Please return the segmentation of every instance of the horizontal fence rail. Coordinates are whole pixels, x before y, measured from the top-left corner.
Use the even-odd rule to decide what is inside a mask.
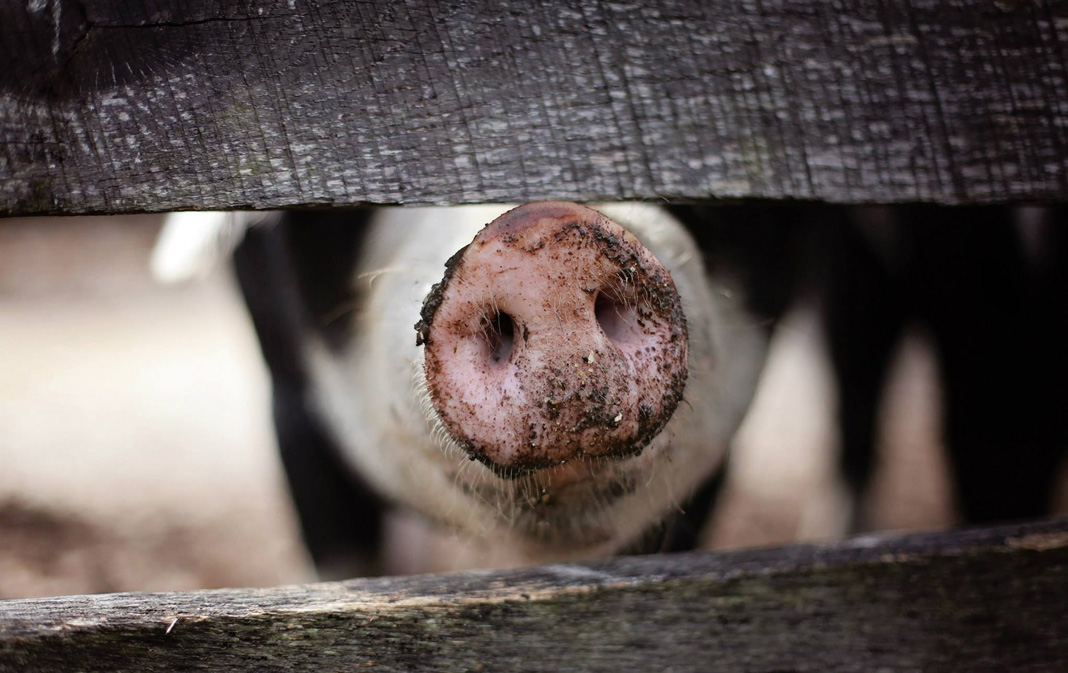
[[[0,602],[0,671],[362,671],[651,671],[1061,671],[1068,670],[1068,519],[1000,527],[904,536],[869,536],[827,546],[804,545],[739,551],[622,558],[603,563],[556,565],[521,570],[373,579],[272,589],[82,596]]]
[[[94,0],[41,0],[0,5],[0,214],[88,213],[389,203],[446,203],[537,200],[694,199],[747,197],[858,202],[978,203],[1068,199],[1068,3],[1037,0],[761,0],[565,3],[488,0],[376,0],[339,2],[164,0],[149,3]]]

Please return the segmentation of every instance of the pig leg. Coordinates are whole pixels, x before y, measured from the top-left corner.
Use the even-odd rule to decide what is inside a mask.
[[[808,251],[814,222],[823,215],[823,208],[797,204],[679,205],[666,206],[670,213],[685,225],[699,247],[708,276],[728,281],[739,290],[738,297],[744,304],[744,313],[769,334],[801,292],[807,280],[803,256]],[[668,519],[655,535],[648,536],[641,547],[629,553],[674,552],[695,549],[713,512],[728,471],[730,461],[728,456],[721,467],[702,484],[674,517]]]
[[[839,467],[850,499],[847,529],[853,531],[866,530],[870,525],[865,510],[864,496],[868,492],[874,472],[877,417],[890,362],[907,320],[907,306],[900,285],[861,232],[838,209],[823,227],[826,259],[822,316],[835,380],[838,390],[838,416],[840,439]],[[869,221],[870,226],[892,226]]]
[[[964,521],[980,523],[1047,515],[1065,447],[1064,329],[1055,324],[1064,317],[1064,294],[1052,302],[1042,298],[1057,284],[1053,275],[1061,271],[1054,237],[1046,239],[1037,253],[1053,257],[1043,267],[1043,259],[1027,260],[1016,225],[1016,209],[990,207],[953,209],[924,208],[910,220],[918,258],[916,288],[923,316],[934,336],[939,355],[945,399],[944,431],[957,486],[957,501]],[[946,213],[952,213],[961,226],[945,226]],[[1056,238],[1059,229],[1047,232]]]
[[[1048,514],[1055,477],[1066,447],[1064,338],[1066,333],[1061,229],[1047,227],[1031,261],[1024,253],[1016,220],[1019,210],[1006,207],[968,207],[903,206],[855,209],[849,222],[827,227],[828,255],[824,318],[838,387],[843,475],[855,500],[867,493],[874,467],[875,424],[887,368],[903,326],[911,319],[924,325],[936,347],[944,401],[943,430],[953,474],[960,516],[967,522],[987,522]],[[867,528],[861,501],[854,501],[853,529]]]

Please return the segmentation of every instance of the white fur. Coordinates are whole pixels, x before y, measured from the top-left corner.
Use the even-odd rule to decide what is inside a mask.
[[[732,293],[707,282],[699,254],[686,231],[662,209],[642,204],[604,204],[596,208],[633,232],[671,272],[683,302],[689,329],[689,373],[684,400],[663,432],[639,456],[599,462],[600,479],[572,490],[572,497],[586,504],[565,510],[556,520],[542,521],[521,506],[523,498],[539,498],[539,478],[505,481],[449,445],[435,419],[422,380],[422,348],[415,345],[415,326],[424,297],[443,274],[445,261],[510,206],[383,209],[364,251],[354,283],[360,300],[354,347],[338,356],[316,341],[307,343],[315,384],[315,403],[334,428],[348,460],[386,494],[430,516],[480,538],[487,547],[509,547],[530,562],[608,555],[635,538],[671,509],[718,467],[754,390],[766,346],[765,337],[737,309]],[[597,494],[610,479],[640,480],[643,486],[609,504]]]

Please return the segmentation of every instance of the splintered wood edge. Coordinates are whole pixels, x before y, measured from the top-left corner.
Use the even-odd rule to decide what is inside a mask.
[[[42,670],[77,662],[86,670],[174,670],[194,660],[217,670],[283,670],[296,665],[332,670],[333,666],[372,665],[384,670],[418,664],[430,656],[445,669],[497,662],[517,670],[546,670],[583,663],[587,668],[673,665],[685,670],[708,670],[709,656],[725,667],[761,660],[769,666],[792,666],[797,656],[826,670],[847,670],[856,664],[946,666],[986,660],[994,667],[1034,660],[1044,666],[1068,662],[1068,620],[1060,619],[1068,592],[1068,518],[1023,524],[922,534],[864,536],[833,544],[621,558],[599,563],[560,564],[516,570],[366,579],[276,588],[60,597],[0,602],[0,670]],[[1006,632],[1017,634],[1006,644]]]

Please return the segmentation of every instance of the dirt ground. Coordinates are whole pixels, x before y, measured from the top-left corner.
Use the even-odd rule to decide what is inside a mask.
[[[254,337],[230,275],[224,270],[205,282],[177,287],[159,287],[148,277],[147,260],[160,217],[0,220],[0,598],[133,590],[175,590],[229,586],[265,586],[311,580],[311,567],[300,545],[269,423],[267,382]],[[734,447],[731,475],[707,544],[728,547],[831,538],[840,532],[840,500],[834,477],[833,395],[811,308],[794,311],[780,330],[758,397]],[[902,349],[883,416],[885,431],[873,512],[880,528],[930,529],[951,525],[955,520],[938,445],[938,394],[931,357],[921,338],[913,336]],[[1062,497],[1060,511],[1068,512],[1068,498]]]

